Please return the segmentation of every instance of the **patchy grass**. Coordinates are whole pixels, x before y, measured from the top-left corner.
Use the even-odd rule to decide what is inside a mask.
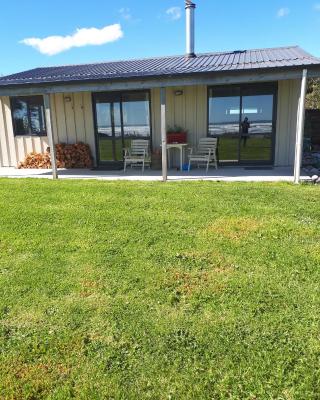
[[[162,184],[158,183],[78,181],[0,180],[0,397],[4,399],[278,399],[320,399],[320,295],[319,291],[320,273],[320,228],[319,187],[303,186],[296,187],[289,184],[234,184],[199,182]]]
[[[255,232],[259,229],[263,228],[263,223],[261,220],[254,217],[229,216],[227,217],[220,217],[205,229],[205,234],[212,235],[213,239],[216,236],[231,240],[235,240],[240,241],[244,239],[251,234]]]

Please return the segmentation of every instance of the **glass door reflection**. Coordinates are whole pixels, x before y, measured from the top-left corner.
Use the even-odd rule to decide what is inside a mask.
[[[114,164],[119,167],[123,162],[123,148],[130,148],[131,140],[136,139],[140,139],[151,140],[149,92],[144,92],[107,92],[97,93],[93,95],[93,99],[95,110],[95,126],[97,141],[98,162],[101,164]]]
[[[214,92],[210,88],[209,103],[209,135],[218,138],[218,156],[220,163],[239,163],[239,134],[240,112],[240,88],[228,88],[226,89],[215,89]]]
[[[220,87],[209,88],[208,119],[208,135],[214,137],[218,137],[218,156],[220,164],[271,164],[273,161],[273,154],[275,130],[276,85],[272,84],[267,84],[259,86],[255,85]]]
[[[97,101],[95,105],[96,109],[96,121],[97,137],[99,153],[99,159],[101,162],[112,161],[114,162],[122,160],[122,137],[121,130],[120,107],[120,102]]]
[[[144,139],[149,140],[151,136],[150,121],[149,92],[132,92],[122,94],[122,104],[123,126],[123,131],[124,137],[125,147],[130,147],[131,140],[138,139]]]
[[[272,144],[273,122],[273,94],[268,94],[266,95],[254,95],[242,96],[242,107],[240,131],[241,136],[240,149],[240,160],[243,162],[263,161],[268,162],[272,159]]]

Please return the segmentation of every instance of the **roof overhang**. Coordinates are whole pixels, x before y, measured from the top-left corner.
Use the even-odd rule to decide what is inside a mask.
[[[59,82],[47,83],[35,83],[0,86],[0,96],[15,96],[58,93],[87,92],[112,91],[137,90],[165,87],[194,86],[192,85],[219,85],[249,83],[267,82],[302,78],[302,69],[308,69],[308,77],[313,78],[320,77],[320,65],[309,65],[290,68],[277,68],[259,69],[247,71],[228,71],[218,72],[176,75],[164,75],[140,78],[133,78],[113,80],[109,79],[96,81],[92,80],[88,81]]]

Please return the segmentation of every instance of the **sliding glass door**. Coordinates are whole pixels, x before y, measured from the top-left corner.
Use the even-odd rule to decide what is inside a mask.
[[[118,102],[109,101],[106,99],[98,100],[95,105],[96,111],[96,126],[97,136],[98,158],[100,162],[107,162],[114,161],[112,162],[122,161],[122,151],[123,145],[121,125],[121,114],[120,110],[121,104]]]
[[[273,154],[275,130],[275,121],[276,97],[277,87],[273,84],[267,84],[262,86],[251,85],[241,86],[216,87],[209,89],[209,121],[208,132],[209,136],[218,138],[218,154],[220,164],[273,164]]]
[[[215,137],[219,138],[218,149],[220,162],[225,163],[239,163],[239,135],[240,113],[240,88],[234,87],[222,89],[210,89],[209,94],[209,136]]]
[[[128,92],[124,93],[112,92],[100,93],[93,94],[93,100],[95,115],[95,123],[97,150],[97,157],[99,165],[107,165],[110,167],[121,167],[123,160],[123,149],[130,147],[131,139],[140,139],[151,140],[150,111],[149,92]]]

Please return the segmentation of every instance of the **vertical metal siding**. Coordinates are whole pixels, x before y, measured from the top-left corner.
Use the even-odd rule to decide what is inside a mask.
[[[200,138],[207,136],[207,87],[204,85],[196,85],[198,86],[167,88],[167,127],[179,125],[188,130],[188,141],[191,146],[196,146]],[[297,112],[300,84],[300,80],[279,81],[276,134],[275,159],[275,166],[292,166],[294,162],[295,136]],[[152,99],[153,143],[155,148],[160,147],[160,103],[159,99],[160,93],[159,89],[153,89],[151,99]],[[175,90],[183,90],[183,96],[175,96]],[[177,157],[170,161],[178,162]]]
[[[74,98],[74,94],[72,93],[70,94],[65,94],[63,97],[66,126],[66,131],[67,143],[72,143],[77,142],[77,136],[75,120]],[[72,101],[67,101],[67,99],[69,100],[70,99]]]
[[[95,148],[94,129],[92,109],[91,93],[79,93],[65,95],[71,98],[71,102],[66,102],[63,94],[50,94],[52,115],[52,124],[55,141],[61,143],[73,143],[80,141],[87,143],[90,145],[93,156],[95,155]],[[15,167],[19,162],[23,160],[28,153],[33,152],[44,152],[48,146],[48,140],[46,136],[42,137],[32,136],[14,136],[13,129],[9,97],[0,97],[0,166],[6,167],[10,166]]]
[[[174,127],[174,125],[180,126],[188,131],[188,143],[192,146],[196,146],[200,138],[207,136],[207,87],[204,85],[195,85],[197,86],[167,88],[166,92],[167,108],[167,127]],[[160,89],[152,89],[151,92],[153,133],[153,145],[154,149],[159,149],[161,141],[160,122]],[[172,151],[171,165],[174,165],[178,164],[178,152],[174,155]],[[180,96],[176,96],[174,92],[181,89],[184,93]]]
[[[161,89],[157,88],[151,90],[151,115],[153,139],[153,148],[156,149],[160,149],[161,141],[161,131],[160,118],[161,120],[160,111],[160,90]]]
[[[83,93],[75,93],[73,98],[74,100],[74,113],[75,127],[75,131],[77,135],[77,141],[86,142],[85,120],[84,115],[83,97]]]
[[[72,102],[66,102],[63,94],[51,94],[52,122],[55,141],[62,143],[74,143],[78,141],[82,141],[90,145],[93,156],[96,154],[95,147],[94,126],[91,93],[85,92],[65,95],[71,98]],[[207,137],[207,88],[204,84],[187,87],[167,88],[167,126],[179,125],[188,130],[188,141],[191,146],[195,146],[201,137]],[[297,112],[300,84],[300,80],[279,81],[277,132],[276,130],[275,166],[292,166],[294,161],[295,136]],[[14,137],[11,114],[9,97],[0,97],[0,166],[15,166],[29,153],[33,151],[40,152],[45,151],[48,145],[47,137],[26,136]],[[151,89],[151,101],[153,137],[153,149],[159,149],[161,141],[160,122],[160,89]],[[175,96],[175,90],[183,90],[183,96]],[[178,161],[175,156],[174,161]]]
[[[85,143],[86,143],[90,146],[93,158],[94,158],[94,162],[96,163],[96,148],[95,139],[94,120],[93,115],[92,96],[90,92],[83,92],[83,101],[82,105],[83,107],[83,111],[82,116],[84,120],[85,132]]]
[[[7,139],[6,131],[6,127],[4,115],[3,103],[3,99],[1,97],[0,100],[0,166],[8,166],[10,165],[9,154],[9,149]]]
[[[10,98],[6,96],[7,97],[3,97],[3,113],[5,121],[5,128],[8,145],[8,149],[10,164],[12,165],[16,165],[17,163],[17,150],[16,141],[14,140],[13,129],[11,114],[10,103]]]
[[[65,108],[64,99],[64,95],[61,93],[54,95],[55,108],[57,124],[57,130],[58,142],[61,143],[68,143],[67,128],[66,121]]]
[[[276,136],[275,159],[275,166],[293,166],[294,161],[295,149],[296,124],[297,120],[297,112],[299,96],[300,84],[300,80],[286,80],[284,81],[279,81],[278,92],[278,104],[277,115]]]

